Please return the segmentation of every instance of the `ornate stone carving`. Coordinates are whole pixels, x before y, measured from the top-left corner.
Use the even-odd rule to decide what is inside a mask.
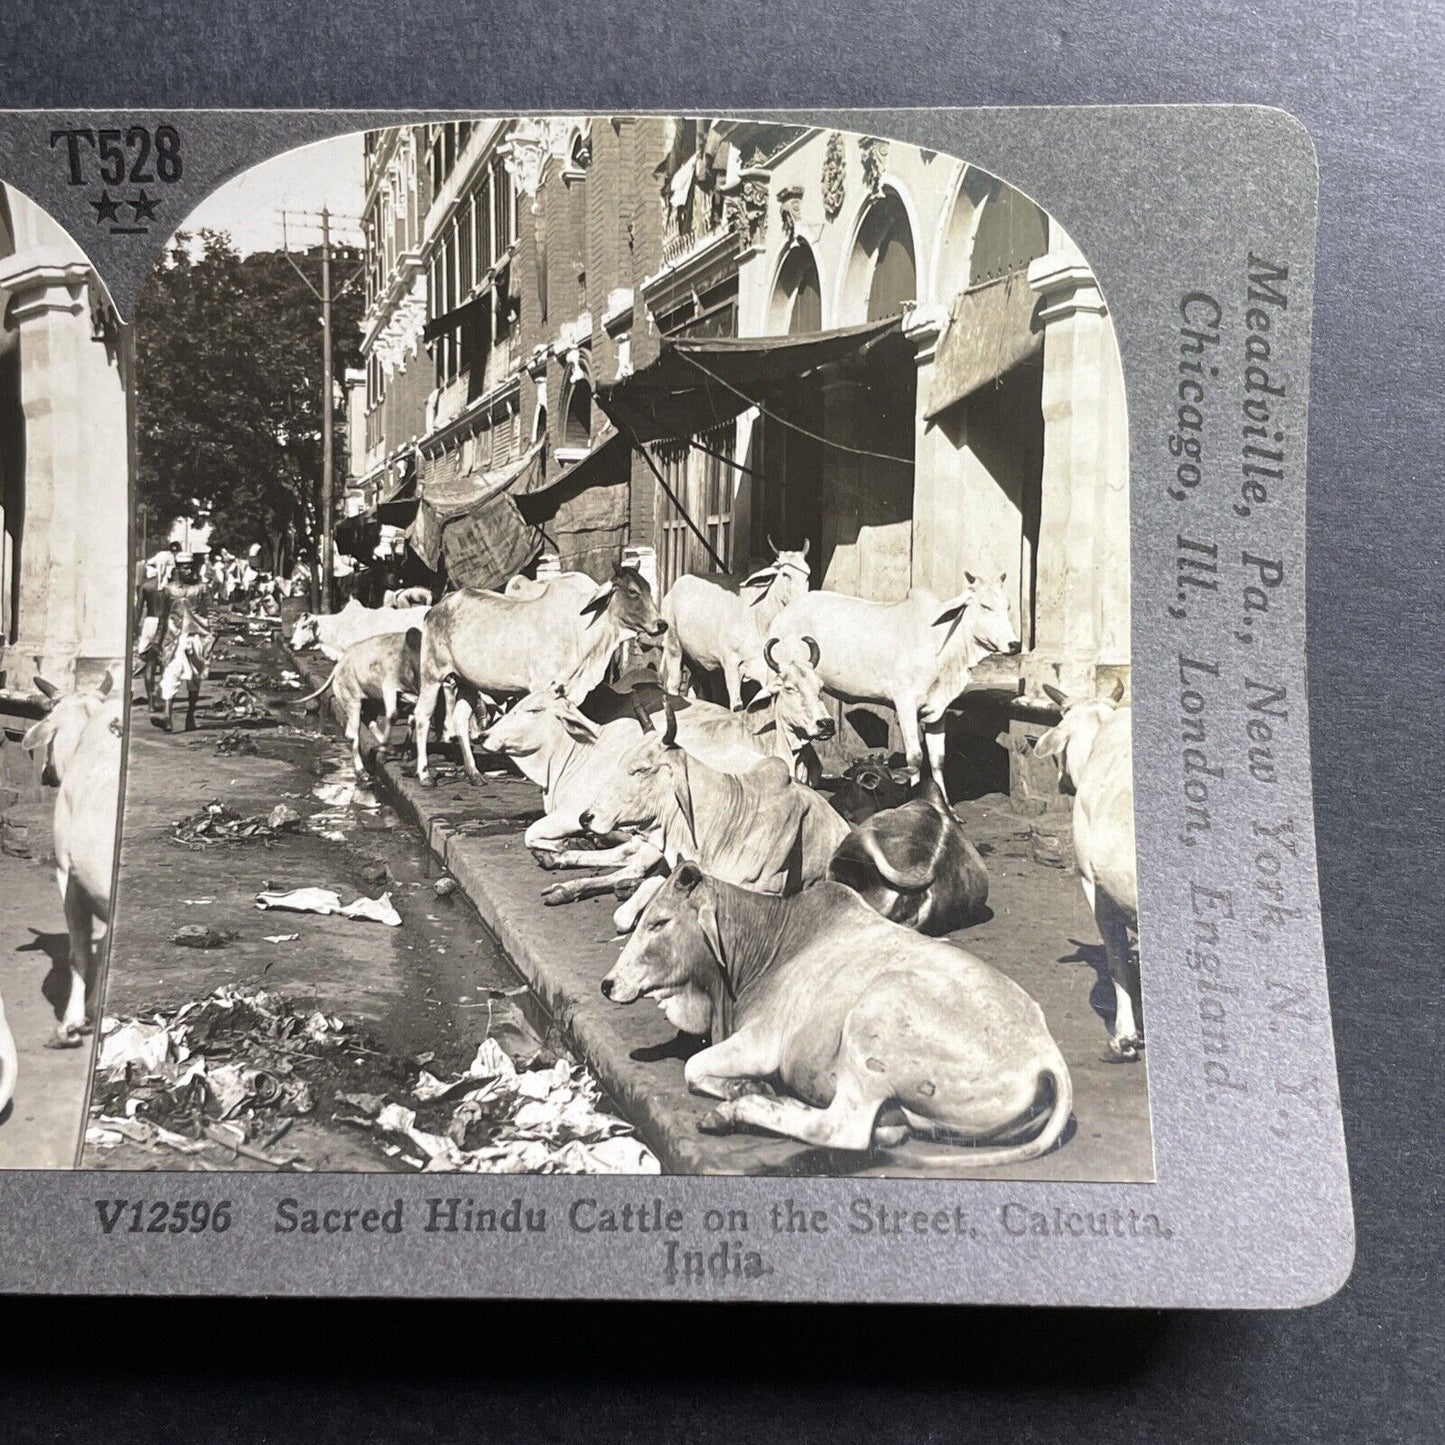
[[[744,247],[760,245],[766,234],[767,217],[768,185],[766,181],[749,179],[742,185],[739,194],[727,196],[726,213],[729,225]],[[763,167],[765,158],[761,149],[755,148],[749,164],[750,171]]]
[[[889,153],[889,141],[874,137],[862,137],[859,142],[864,186],[869,196],[876,196],[881,191],[882,177],[886,170]]]
[[[777,195],[780,219],[788,241],[792,242],[801,227],[804,188],[800,185],[792,185],[781,190]]]
[[[846,200],[846,151],[841,133],[834,131],[828,136],[822,170],[821,191],[825,218],[832,222],[841,212]]]
[[[530,199],[535,199],[547,162],[555,159],[565,168],[573,168],[573,151],[580,140],[579,154],[584,167],[590,160],[590,133],[585,120],[580,117],[523,117],[516,122],[510,134],[499,148],[507,168],[516,180],[519,191]]]

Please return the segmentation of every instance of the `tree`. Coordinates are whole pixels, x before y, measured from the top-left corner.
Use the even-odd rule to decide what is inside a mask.
[[[136,310],[138,496],[149,518],[162,525],[178,515],[208,514],[219,544],[235,550],[260,542],[278,573],[303,549],[316,556],[321,528],[322,373],[320,304],[292,262],[320,292],[320,253],[258,252],[242,258],[224,232],[204,231],[198,238],[179,232],[170,253],[149,277]],[[345,284],[360,260],[356,252],[338,248],[333,254],[333,367],[336,380],[359,362],[361,288]],[[342,490],[345,448],[337,445],[335,487]],[[343,410],[332,397],[333,419],[340,431]]]

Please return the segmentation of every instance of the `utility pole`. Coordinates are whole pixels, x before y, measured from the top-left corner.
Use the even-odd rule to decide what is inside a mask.
[[[330,613],[333,593],[334,522],[334,456],[333,301],[346,293],[364,273],[364,265],[356,270],[333,296],[331,269],[332,258],[331,231],[332,212],[324,204],[319,216],[321,236],[322,283],[319,292],[290,253],[286,228],[288,216],[302,217],[316,213],[282,211],[283,253],[300,278],[321,304],[323,337],[322,402],[322,439],[321,532],[317,564],[319,575],[319,604],[323,613]]]
[[[322,505],[323,514],[320,564],[321,572],[321,605],[324,615],[332,611],[334,476],[332,314],[330,222],[329,210],[323,205],[321,213],[322,249],[323,393],[322,430],[323,458]]]

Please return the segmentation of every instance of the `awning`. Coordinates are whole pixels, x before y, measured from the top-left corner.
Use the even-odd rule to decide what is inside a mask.
[[[622,433],[610,426],[594,441],[587,455],[560,472],[544,477],[539,467],[512,488],[513,494],[520,497],[523,514],[550,514],[562,500],[579,496],[584,491],[621,484],[629,481],[631,445]]]
[[[640,442],[692,435],[732,419],[764,399],[773,388],[794,383],[812,373],[885,349],[896,350],[899,364],[912,365],[912,345],[902,336],[901,317],[807,335],[752,338],[663,339],[659,356],[652,363],[620,381],[598,387],[594,396],[601,408],[622,431],[631,433]]]
[[[423,342],[430,343],[445,335],[455,332],[475,316],[480,316],[489,305],[489,287],[460,305],[428,321],[423,328]]]
[[[1002,376],[1016,366],[1041,352],[1043,343],[1042,330],[1035,325],[1034,312],[1039,298],[1028,284],[1024,270],[1017,270],[990,282],[964,291],[956,299],[949,324],[937,344],[925,417],[930,420]]]
[[[544,529],[565,570],[578,570],[602,578],[625,544],[629,518],[630,444],[621,433],[609,427],[594,443],[588,455],[526,495],[516,496],[522,520]]]
[[[519,483],[525,486],[531,472],[539,467],[543,446],[540,442],[521,458],[504,468],[428,485],[407,534],[411,547],[431,571],[438,571],[444,561],[449,580],[456,585],[489,588],[501,586],[537,556],[544,544],[539,529],[523,519],[510,492]]]

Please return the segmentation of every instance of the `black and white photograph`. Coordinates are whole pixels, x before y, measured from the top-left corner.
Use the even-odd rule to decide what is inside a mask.
[[[120,786],[128,589],[123,539],[129,523],[127,444],[131,372],[122,324],[91,262],[70,234],[20,190],[0,185],[0,662],[0,1169],[68,1169],[75,1166],[83,1132],[94,1034],[109,926]]]
[[[1061,220],[968,159],[854,132],[719,118],[615,115],[444,121],[349,134],[276,157],[215,191],[175,230],[137,305],[133,707],[118,895],[125,921],[109,971],[84,1158],[92,1168],[919,1176],[1149,1181],[1153,1166],[1137,925],[1130,684],[1129,462],[1123,372],[1107,298]]]

